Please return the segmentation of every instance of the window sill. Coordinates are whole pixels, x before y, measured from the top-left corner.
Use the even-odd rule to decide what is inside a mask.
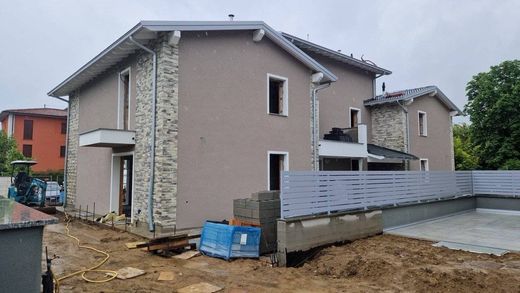
[[[279,114],[273,113],[269,113],[267,114],[271,116],[284,117],[288,117],[288,115],[286,114]]]
[[[420,134],[419,137],[427,137],[427,135],[424,135]]]

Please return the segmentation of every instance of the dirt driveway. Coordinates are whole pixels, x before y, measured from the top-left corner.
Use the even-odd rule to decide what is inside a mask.
[[[145,270],[146,274],[133,279],[123,280],[116,279],[106,283],[87,283],[78,276],[62,281],[61,292],[174,292],[180,288],[200,282],[207,282],[223,288],[222,292],[373,292],[379,291],[394,292],[520,292],[520,254],[509,254],[499,257],[451,250],[443,248],[432,247],[430,242],[385,235],[359,240],[349,244],[330,247],[321,251],[315,258],[299,268],[271,268],[266,259],[254,260],[236,260],[229,262],[204,256],[200,256],[187,260],[157,256],[137,249],[128,250],[124,243],[142,240],[130,234],[76,221],[71,224],[71,233],[78,236],[82,242],[107,251],[111,254],[111,259],[101,268],[115,270],[129,266]],[[64,223],[47,226],[44,233],[44,245],[48,246],[49,253],[61,256],[53,262],[54,273],[59,276],[94,264],[103,257],[88,250],[79,250],[73,241],[64,235]],[[157,281],[159,273],[164,271],[172,272],[174,277],[173,281]],[[99,276],[89,275],[92,279]]]

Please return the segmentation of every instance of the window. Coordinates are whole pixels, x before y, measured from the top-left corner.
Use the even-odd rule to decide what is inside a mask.
[[[268,152],[268,190],[280,190],[281,186],[281,180],[282,172],[288,170],[288,152]]]
[[[67,124],[66,122],[62,122],[61,125],[61,134],[66,134],[67,130]]]
[[[428,171],[429,169],[428,159],[420,159],[420,171]]]
[[[24,124],[23,137],[24,140],[32,140],[33,134],[33,120],[24,120]]]
[[[268,74],[268,113],[271,114],[287,116],[288,114],[288,82],[286,78],[281,77]]]
[[[420,111],[418,111],[418,122],[419,136],[427,136],[427,116],[426,112]]]
[[[127,130],[129,129],[129,119],[130,97],[130,67],[119,73],[119,113],[118,120],[119,118],[118,124],[120,129]]]
[[[66,149],[66,147],[64,146],[60,146],[60,157],[63,157],[61,158],[65,157]]]
[[[350,107],[349,110],[349,128],[353,128],[357,127],[360,121],[360,109]]]
[[[23,151],[22,149],[23,156],[28,158],[32,157],[32,145],[30,145],[24,144],[23,147]]]

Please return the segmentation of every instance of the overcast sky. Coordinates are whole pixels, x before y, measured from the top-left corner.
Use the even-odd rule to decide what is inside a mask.
[[[466,0],[462,1],[410,0],[388,1],[215,1],[50,1],[12,1],[0,0],[0,34],[1,38],[0,71],[0,110],[11,108],[41,107],[45,104],[49,107],[65,107],[64,103],[48,97],[46,93],[127,31],[140,20],[226,20],[229,13],[236,14],[235,20],[263,20],[278,31],[284,31],[309,40],[330,48],[370,60],[380,66],[391,70],[394,74],[378,79],[378,93],[382,81],[386,81],[387,91],[431,85],[436,85],[462,109],[466,101],[465,86],[473,75],[505,60],[520,59],[520,1],[511,0],[491,1]]]

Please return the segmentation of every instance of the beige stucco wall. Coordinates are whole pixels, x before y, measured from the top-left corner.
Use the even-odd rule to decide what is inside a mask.
[[[76,93],[79,100],[79,121],[78,130],[79,134],[99,128],[117,128],[118,94],[118,86],[119,72],[131,66],[130,116],[130,129],[133,129],[135,125],[135,62],[133,57],[121,64],[116,68],[98,77],[84,86]],[[76,189],[74,204],[77,209],[80,205],[84,210],[88,204],[91,210],[94,202],[96,205],[96,213],[100,214],[105,213],[110,211],[110,191],[112,156],[112,148],[88,147],[78,147]]]
[[[253,192],[267,189],[267,151],[289,151],[289,166],[291,170],[311,170],[310,115],[310,71],[295,59],[275,45],[267,37],[258,43],[252,41],[252,32],[203,32],[193,33],[183,32],[179,50],[179,103],[177,228],[201,226],[206,219],[220,220],[232,217],[232,199],[247,197]],[[282,117],[267,114],[267,73],[288,77],[289,95],[289,117]]]
[[[420,158],[427,158],[429,161],[429,170],[453,170],[453,147],[451,135],[452,122],[449,114],[450,110],[442,103],[437,98],[427,95],[416,99],[408,106],[410,126],[410,152]],[[427,113],[427,137],[423,137],[419,136],[418,127],[418,111],[423,111]],[[411,161],[410,170],[420,170],[419,160]]]
[[[374,75],[365,71],[357,69],[346,64],[335,61],[317,54],[309,53],[309,55],[335,74],[339,78],[330,87],[318,93],[319,99],[319,119],[320,139],[334,127],[346,128],[349,124],[349,107],[357,108],[361,110],[361,123],[367,124],[368,139],[370,139],[371,131],[371,120],[369,110],[364,107],[363,101],[373,97],[373,81]]]

